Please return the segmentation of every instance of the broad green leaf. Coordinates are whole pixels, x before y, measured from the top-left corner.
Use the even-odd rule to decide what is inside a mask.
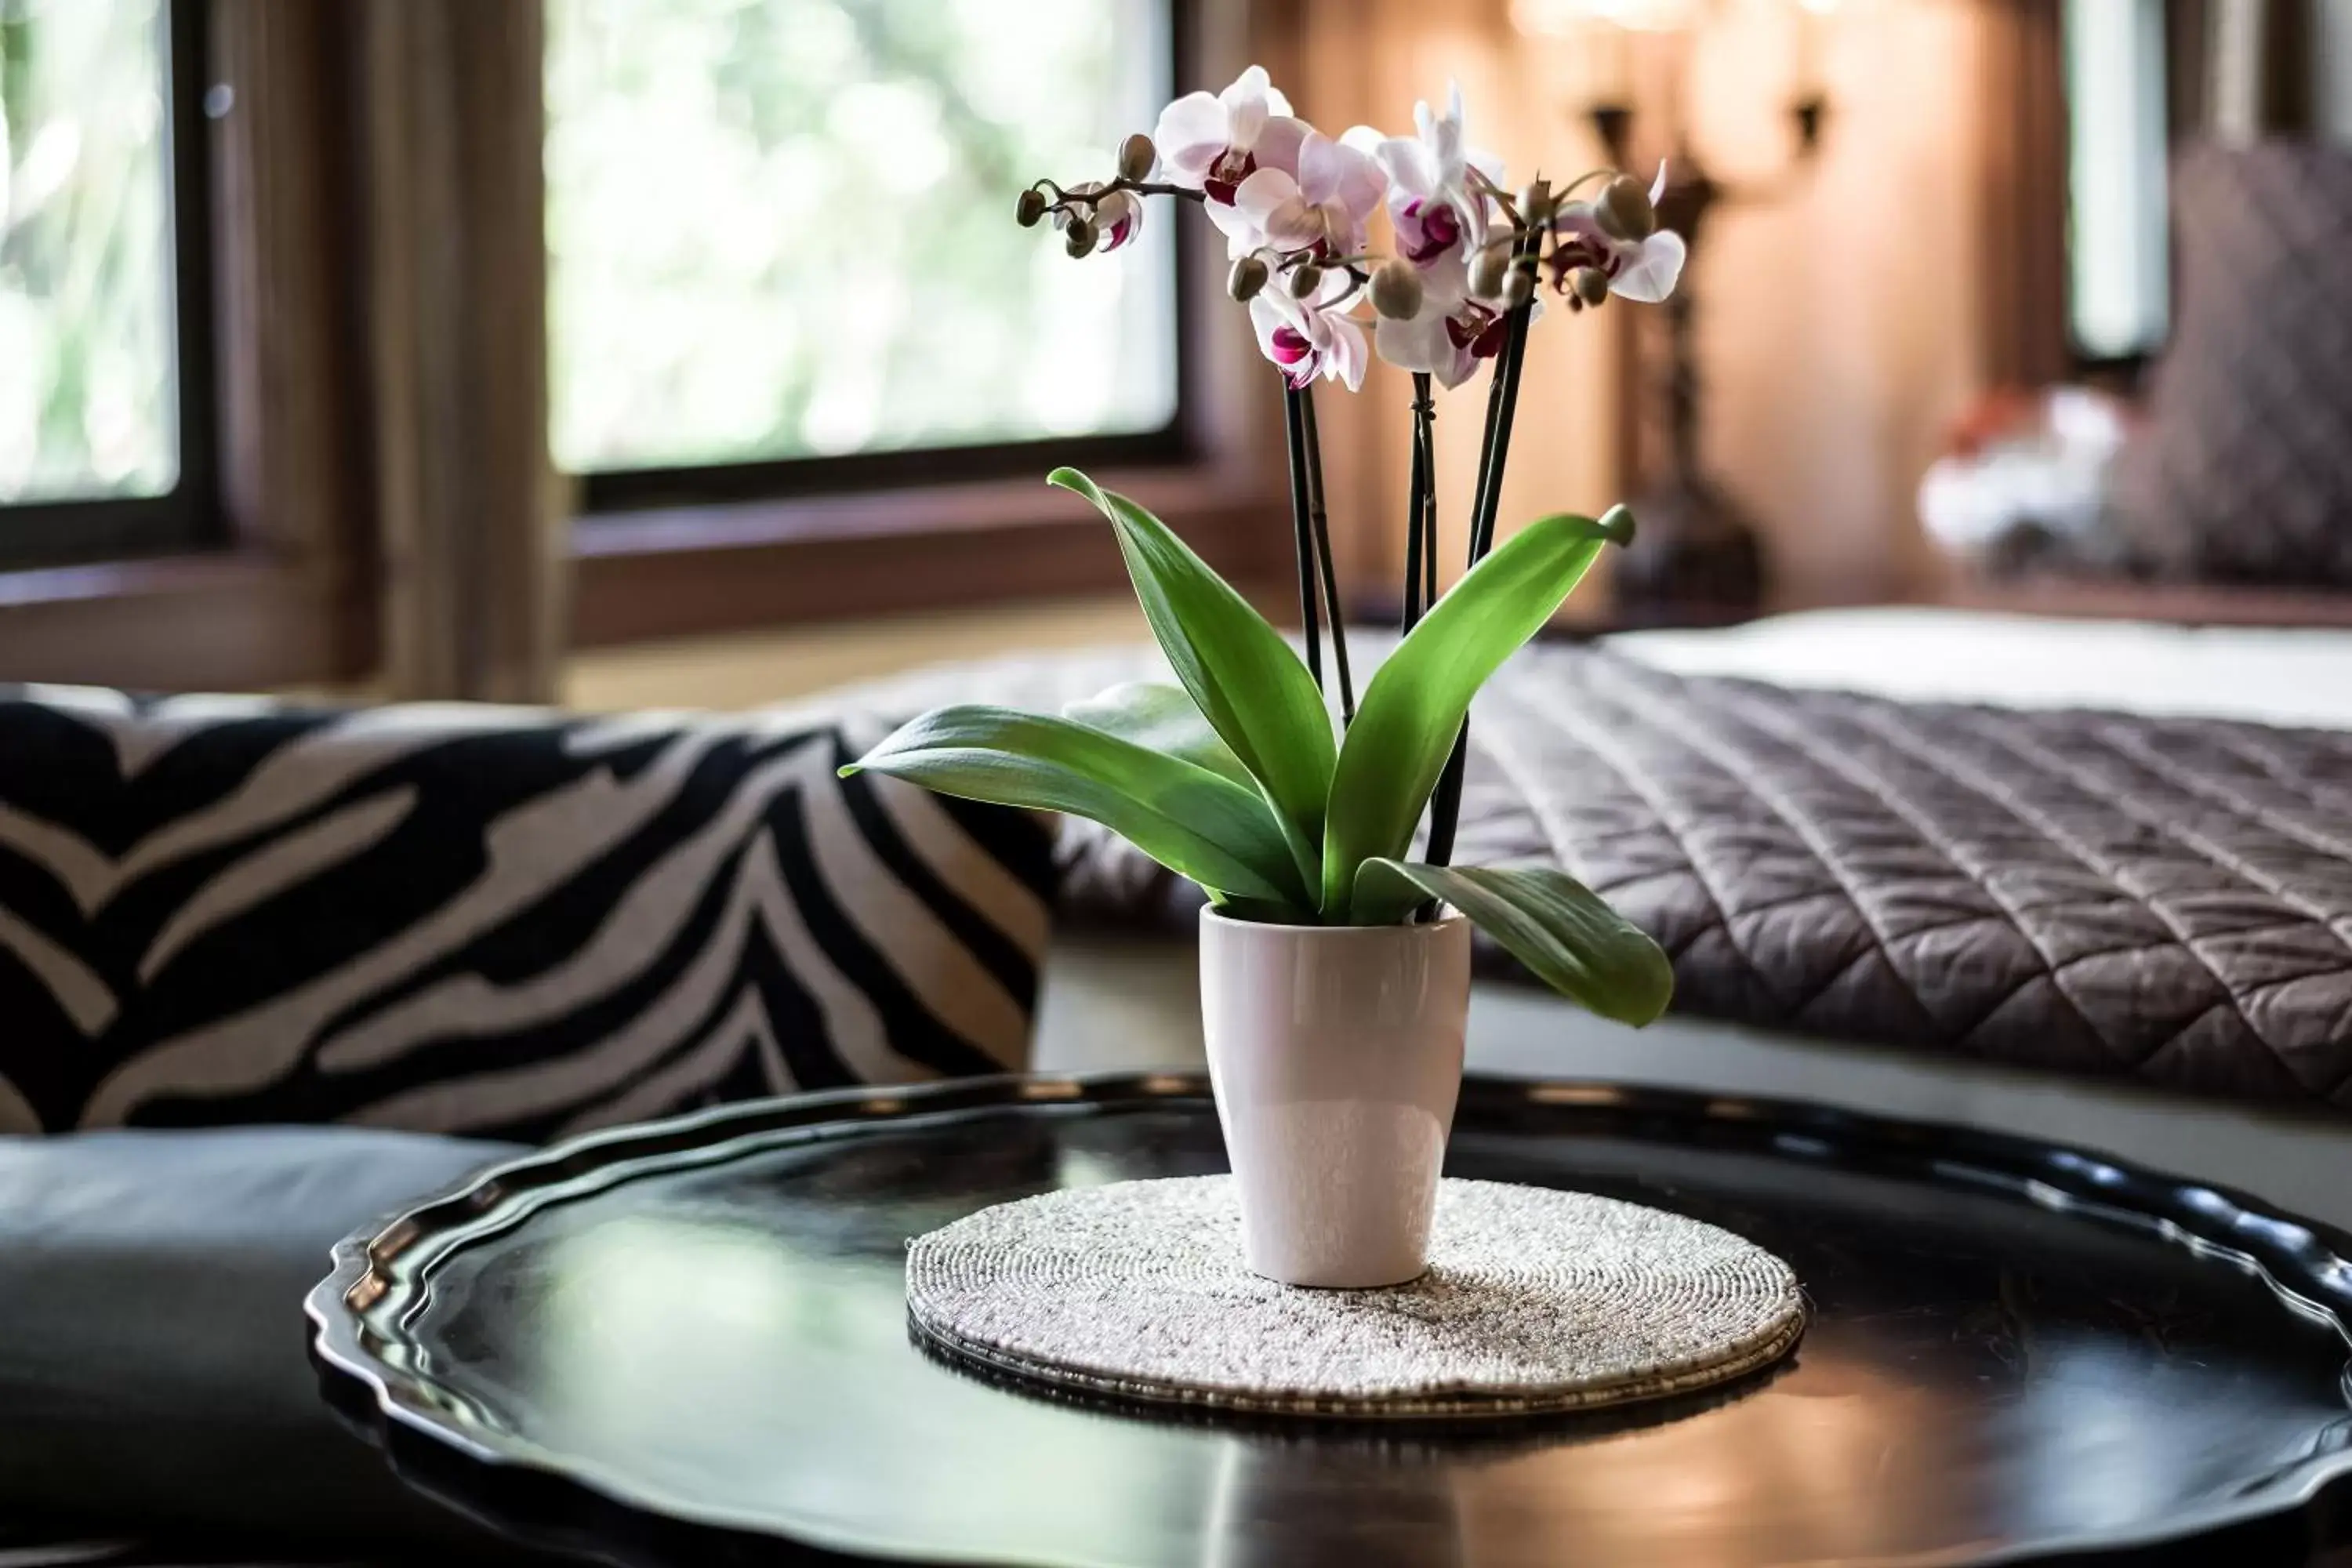
[[[1455,742],[1475,692],[1505,660],[1549,621],[1607,542],[1630,537],[1631,517],[1616,508],[1603,522],[1570,514],[1549,515],[1526,527],[1465,575],[1418,624],[1373,676],[1342,745],[1332,784],[1323,845],[1321,900],[1327,920],[1347,921],[1359,864],[1375,857],[1402,858]]]
[[[1391,922],[1424,898],[1435,897],[1453,904],[1542,980],[1596,1014],[1639,1027],[1661,1015],[1672,996],[1674,979],[1670,963],[1657,943],[1577,879],[1557,870],[1438,867],[1376,858],[1364,863],[1357,879],[1359,910]]]
[[[1208,723],[1188,693],[1179,687],[1151,682],[1129,682],[1110,689],[1096,697],[1064,707],[1064,718],[1209,770],[1255,792],[1257,785],[1249,772]]]
[[[1320,853],[1336,754],[1331,718],[1312,679],[1297,653],[1251,605],[1157,518],[1124,496],[1101,489],[1081,472],[1065,467],[1050,474],[1048,482],[1086,498],[1110,521],[1147,620],[1176,675],[1205,719],[1257,782],[1276,815],[1310,891],[1320,879]]]
[[[961,706],[938,710],[907,724],[842,773],[870,771],[908,780],[944,794],[1013,806],[1070,813],[1103,824],[1162,865],[1217,893],[1301,908],[1310,907],[1288,849],[1265,802],[1256,794],[1205,769],[1069,721],[995,707]]]

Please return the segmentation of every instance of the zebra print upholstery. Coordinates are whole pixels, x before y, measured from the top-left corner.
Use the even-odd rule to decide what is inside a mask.
[[[728,1099],[1024,1067],[1053,878],[1050,830],[1037,819],[835,771],[887,731],[885,719],[852,713],[593,718],[461,704],[300,710],[250,697],[142,699],[88,689],[0,689],[0,1133],[107,1126],[331,1121],[532,1141]]]

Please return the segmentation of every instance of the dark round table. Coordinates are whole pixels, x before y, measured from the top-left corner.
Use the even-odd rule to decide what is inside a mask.
[[[1217,1421],[1047,1397],[941,1363],[909,1339],[901,1293],[905,1242],[984,1205],[1067,1185],[1223,1170],[1215,1118],[1198,1078],[987,1080],[905,1092],[812,1095],[596,1136],[509,1164],[343,1247],[309,1303],[323,1391],[413,1484],[525,1543],[662,1565],[834,1560],[1077,1565],[1636,1564],[2307,1563],[2352,1539],[2352,1241],[2240,1196],[2028,1141],[1780,1103],[1585,1084],[1468,1081],[1448,1173],[1595,1191],[1694,1215],[1770,1247],[1796,1267],[1814,1315],[1791,1360],[1727,1392],[1577,1418],[1466,1426]]]

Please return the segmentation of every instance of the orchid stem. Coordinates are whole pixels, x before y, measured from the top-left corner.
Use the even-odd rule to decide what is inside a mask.
[[[1413,374],[1413,443],[1411,471],[1403,630],[1409,633],[1433,602],[1434,534],[1434,483],[1431,426],[1434,410],[1429,373]]]
[[[1321,641],[1317,605],[1317,571],[1312,532],[1310,496],[1301,392],[1286,379],[1285,408],[1303,636],[1307,665],[1319,692],[1324,689],[1321,656]]]
[[[1437,472],[1433,444],[1434,403],[1425,398],[1419,435],[1424,477],[1423,561],[1424,574],[1422,601],[1424,614],[1434,608],[1438,594],[1437,552],[1439,537],[1437,491]]]
[[[1424,410],[1427,405],[1427,374],[1414,373],[1413,436],[1408,500],[1408,535],[1406,542],[1405,578],[1401,629],[1408,635],[1418,623],[1422,613],[1422,591],[1424,575],[1423,538],[1426,506],[1425,492],[1427,482],[1425,455],[1422,440]]]
[[[1474,568],[1492,548],[1532,307],[1522,304],[1512,312],[1494,371],[1467,562]],[[1465,771],[1468,723],[1466,718],[1433,796],[1431,834],[1425,859],[1432,865],[1449,865],[1455,839]]]
[[[1325,500],[1318,426],[1312,386],[1296,394],[1300,409],[1309,492],[1309,514],[1340,695],[1343,726],[1352,723],[1356,708],[1340,593],[1335,574]]]

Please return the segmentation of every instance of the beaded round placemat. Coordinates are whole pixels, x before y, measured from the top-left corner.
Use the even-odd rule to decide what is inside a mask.
[[[1243,1264],[1237,1197],[1229,1176],[1134,1182],[1060,1191],[986,1209],[912,1242],[906,1274],[910,1320],[919,1333],[954,1356],[1024,1378],[1116,1396],[1265,1413],[1361,1416],[1509,1415],[1591,1408],[1699,1390],[1754,1372],[1788,1352],[1802,1331],[1806,1313],[1793,1272],[1780,1258],[1725,1230],[1682,1215],[1590,1194],[1486,1182],[1446,1180],[1439,1187],[1428,1274],[1406,1286],[1358,1291],[1294,1289],[1249,1273]]]

